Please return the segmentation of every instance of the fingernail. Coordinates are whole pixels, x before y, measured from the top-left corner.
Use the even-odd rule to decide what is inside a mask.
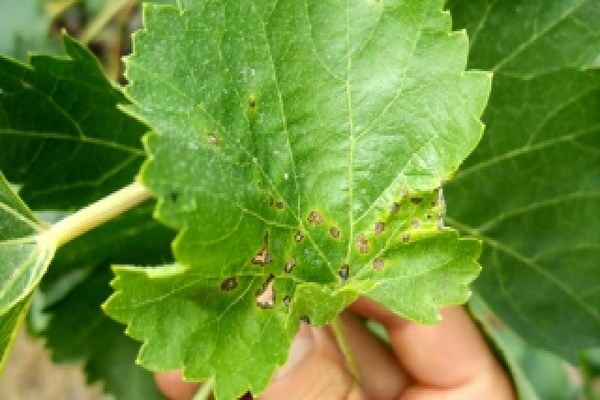
[[[297,365],[301,363],[312,350],[314,347],[314,339],[310,327],[303,323],[301,323],[300,328],[292,344],[286,364],[277,371],[274,377],[274,380],[281,379],[292,371]]]

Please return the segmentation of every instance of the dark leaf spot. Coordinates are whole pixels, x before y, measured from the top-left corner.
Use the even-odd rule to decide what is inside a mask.
[[[359,248],[359,251],[362,253],[368,253],[370,248],[369,244],[364,235],[362,234],[360,234],[357,239],[357,243]]]
[[[291,302],[291,300],[290,296],[286,295],[283,299],[283,304],[287,311],[287,308],[288,310]]]
[[[305,323],[309,325],[310,325],[310,320],[308,316],[305,315],[300,317],[300,321]]]
[[[412,203],[416,205],[420,204],[423,200],[423,198],[418,197],[414,197],[410,199],[411,203]]]
[[[334,226],[330,228],[330,233],[332,237],[336,239],[340,237],[340,232],[338,228]]]
[[[179,197],[179,193],[174,191],[173,190],[170,194],[170,198],[172,202],[176,202],[177,201]]]
[[[322,224],[323,220],[323,216],[317,212],[315,211],[311,211],[308,217],[309,224],[310,223],[314,225],[318,225]]]
[[[419,220],[415,219],[414,218],[411,222],[412,227],[416,229],[418,229],[420,227],[420,223]]]
[[[258,307],[265,309],[274,307],[275,301],[275,290],[273,286],[274,279],[274,275],[272,273],[263,284],[260,290],[256,292],[256,299]]]
[[[276,208],[280,210],[282,210],[284,207],[284,203],[281,201],[277,201],[275,204]]]
[[[343,283],[347,282],[347,281],[349,277],[349,266],[348,264],[344,264],[340,269],[339,274],[342,284]]]
[[[400,204],[398,202],[394,202],[390,207],[390,214],[392,215],[397,214],[400,208]]]
[[[256,99],[252,96],[251,95],[248,99],[248,106],[251,108],[255,108],[256,106]]]
[[[410,240],[410,232],[405,232],[403,235],[402,240],[404,243],[408,243]]]
[[[268,203],[270,207],[273,207],[275,203],[274,197],[270,196],[268,198]]]
[[[230,277],[226,279],[221,283],[220,287],[222,291],[230,291],[234,289],[238,286],[237,278],[235,277]]]
[[[294,236],[294,239],[296,243],[300,243],[303,240],[304,236],[301,231],[297,231]]]
[[[382,234],[384,232],[385,228],[385,223],[381,221],[379,221],[375,223],[374,231],[376,235]]]
[[[373,261],[373,265],[374,269],[378,270],[382,270],[383,269],[385,265],[384,260],[381,259],[381,258],[377,258]]]
[[[291,273],[296,266],[297,265],[297,261],[295,257],[292,257],[286,264],[284,270],[287,273]]]

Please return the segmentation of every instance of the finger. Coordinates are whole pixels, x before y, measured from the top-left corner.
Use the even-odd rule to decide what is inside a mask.
[[[288,361],[284,367],[280,369],[261,397],[262,400],[278,400],[284,398],[288,400],[315,399],[337,399],[360,400],[365,398],[358,385],[347,370],[344,360],[340,353],[334,340],[326,328],[311,328],[303,323],[293,343]]]
[[[347,339],[356,363],[360,385],[368,399],[389,399],[396,398],[407,388],[410,383],[407,373],[402,369],[388,345],[372,334],[364,324],[354,313],[346,312],[341,314],[341,319]]]
[[[170,371],[172,372],[158,373],[155,374],[155,381],[160,391],[170,400],[191,400],[197,391],[200,385],[183,381],[181,371]]]
[[[465,387],[468,383],[493,382],[490,386],[504,396],[499,398],[512,398],[512,385],[507,375],[497,360],[473,321],[462,307],[449,307],[442,310],[442,321],[434,326],[424,326],[399,317],[380,306],[366,299],[359,299],[352,307],[353,311],[376,320],[384,325],[388,333],[392,347],[400,363],[413,378],[424,386],[435,388],[446,388]]]

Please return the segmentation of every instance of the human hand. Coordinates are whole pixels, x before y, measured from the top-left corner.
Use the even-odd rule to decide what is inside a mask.
[[[294,341],[287,364],[279,370],[266,390],[261,396],[262,400],[338,399],[351,400],[366,399],[439,400],[510,400],[516,398],[511,380],[497,360],[474,323],[462,307],[450,307],[442,310],[443,320],[435,326],[424,326],[399,317],[371,301],[361,298],[342,314],[342,324],[356,362],[358,377],[352,376],[329,328],[314,328],[303,324]],[[155,375],[158,385],[165,395],[174,400],[187,400],[192,398],[199,386],[183,382],[179,373],[173,372]],[[359,315],[377,321],[385,327],[390,341],[389,345],[382,342],[365,327]]]

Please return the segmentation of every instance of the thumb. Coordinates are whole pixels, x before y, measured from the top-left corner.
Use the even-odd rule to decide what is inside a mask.
[[[278,371],[266,390],[260,397],[263,400],[276,400],[284,398],[289,400],[312,399],[337,399],[360,400],[365,398],[360,388],[347,369],[343,357],[340,352],[331,333],[325,328],[312,328],[303,323],[292,345],[287,363]]]

